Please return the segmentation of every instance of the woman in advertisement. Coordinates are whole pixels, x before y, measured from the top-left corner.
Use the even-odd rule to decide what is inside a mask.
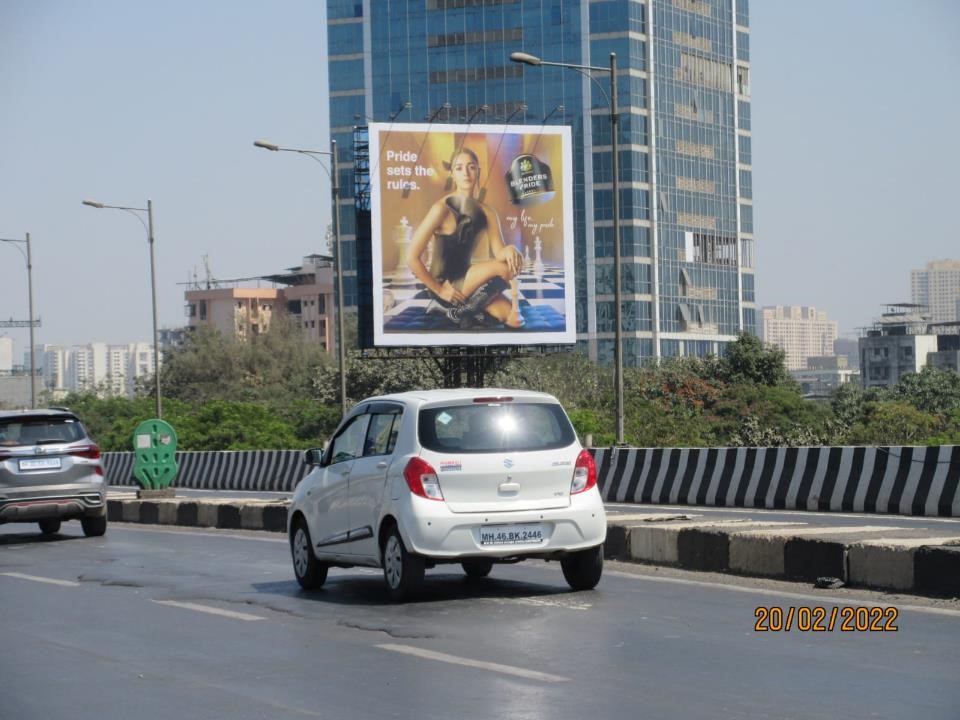
[[[427,309],[428,313],[444,315],[462,330],[484,325],[486,314],[512,329],[522,328],[524,321],[518,306],[517,277],[522,269],[523,257],[517,248],[504,244],[498,215],[494,209],[477,199],[479,185],[480,165],[476,153],[462,146],[452,159],[450,169],[455,189],[434,203],[414,233],[408,256],[408,264],[415,277],[427,287],[433,297]],[[483,240],[488,241],[492,259],[474,260],[474,252]],[[434,242],[433,268],[427,268],[422,258],[432,238]],[[507,287],[511,287],[512,301],[502,294]]]

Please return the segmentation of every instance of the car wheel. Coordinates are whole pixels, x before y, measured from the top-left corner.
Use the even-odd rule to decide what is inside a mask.
[[[298,582],[306,591],[320,588],[325,583],[328,572],[328,566],[318,561],[313,552],[312,543],[306,521],[301,518],[297,520],[290,539],[293,564],[295,575]]]
[[[383,571],[389,594],[391,599],[397,602],[403,602],[414,596],[422,584],[425,572],[425,564],[423,558],[410,554],[405,547],[398,528],[394,525],[387,535],[383,545]]]
[[[466,575],[470,578],[482,578],[488,576],[492,569],[493,565],[492,560],[479,558],[464,560],[461,565]]]
[[[61,520],[57,517],[52,519],[39,520],[38,524],[43,535],[52,535],[58,533],[61,527]]]
[[[85,517],[81,519],[81,524],[85,537],[99,537],[105,534],[107,527],[107,515],[96,517]]]
[[[596,547],[572,553],[561,559],[561,565],[564,577],[573,590],[589,590],[594,588],[601,578],[603,566],[603,546]]]

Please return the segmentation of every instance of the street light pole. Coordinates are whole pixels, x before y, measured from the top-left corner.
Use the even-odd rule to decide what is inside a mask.
[[[333,209],[335,268],[337,279],[336,305],[337,319],[337,337],[339,369],[341,418],[347,414],[347,396],[346,387],[347,361],[345,344],[342,257],[342,250],[339,205],[339,169],[336,140],[331,140],[331,150],[327,151],[282,147],[265,140],[255,140],[253,146],[272,151],[294,152],[311,158],[321,166],[330,178]],[[319,158],[318,155],[331,156],[331,169],[327,168]]]
[[[30,385],[31,409],[36,409],[36,399],[35,382],[36,378],[35,359],[34,324],[33,303],[32,280],[32,259],[31,250],[30,233],[27,231],[25,240],[12,239],[6,239],[0,238],[0,242],[21,243],[25,243],[26,247],[26,255],[25,255],[28,279],[28,297],[30,357]],[[18,251],[23,252],[18,246]]]
[[[619,179],[619,154],[618,127],[619,119],[617,93],[617,71],[616,54],[611,51],[609,68],[568,63],[546,61],[527,53],[515,52],[509,56],[512,61],[533,66],[551,66],[568,68],[582,73],[595,82],[603,93],[603,88],[590,73],[595,72],[609,73],[610,81],[610,94],[606,97],[610,110],[612,165],[614,269],[615,327],[615,346],[614,350],[616,413],[616,445],[624,445],[624,393],[623,370],[622,313],[622,284]]]
[[[150,257],[151,292],[152,310],[154,373],[156,419],[162,419],[159,342],[156,285],[155,262],[152,200],[148,199],[146,208],[107,205],[94,200],[82,200],[82,204],[99,209],[116,209],[125,211],[137,218],[146,228]],[[147,213],[147,223],[144,224],[142,216],[137,213]]]

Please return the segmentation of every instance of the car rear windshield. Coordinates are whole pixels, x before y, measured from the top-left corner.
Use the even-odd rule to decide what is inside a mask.
[[[555,403],[473,403],[420,409],[418,424],[419,439],[422,446],[436,452],[465,452],[470,453],[547,450],[566,447],[574,443],[576,436],[570,422],[561,406]]]
[[[83,439],[85,435],[84,429],[76,419],[67,417],[24,417],[22,418],[6,418],[0,419],[0,446],[12,446],[69,443]]]

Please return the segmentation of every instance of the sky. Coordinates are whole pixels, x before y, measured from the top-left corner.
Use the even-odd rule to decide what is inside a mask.
[[[185,326],[183,284],[205,276],[204,256],[214,279],[233,279],[277,272],[322,249],[331,210],[326,170],[305,157],[253,148],[256,138],[307,149],[329,149],[324,0],[166,0],[161,4],[116,0],[2,0],[0,18],[0,238],[22,239],[32,234],[34,314],[43,320],[35,341],[48,344],[125,343],[152,339],[149,250],[145,228],[127,212],[82,206],[82,199],[142,208],[153,200],[159,326]],[[950,0],[753,0],[750,4],[757,303],[816,306],[851,336],[878,316],[884,304],[910,300],[909,271],[937,258],[960,259],[960,239],[955,218],[960,182],[960,3]],[[0,242],[0,319],[28,317],[27,272],[17,245]],[[29,347],[27,329],[0,329],[14,339],[17,358]]]

